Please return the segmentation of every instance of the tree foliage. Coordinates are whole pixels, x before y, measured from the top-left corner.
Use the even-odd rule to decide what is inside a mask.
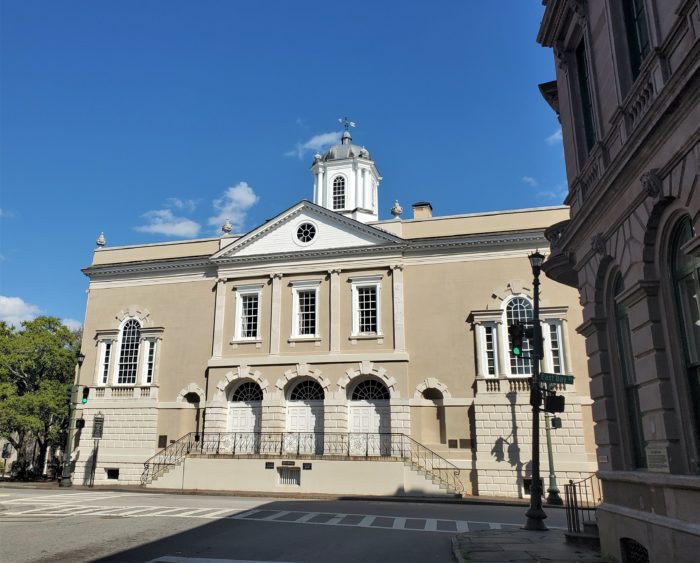
[[[72,332],[56,317],[39,317],[31,321],[24,322],[19,330],[0,321],[0,436],[9,440],[18,453],[20,463],[24,463],[25,447],[30,438],[35,440],[39,450],[37,467],[42,467],[48,447],[59,445],[61,429],[66,427],[68,415],[67,393],[73,381],[76,358],[80,343]]]

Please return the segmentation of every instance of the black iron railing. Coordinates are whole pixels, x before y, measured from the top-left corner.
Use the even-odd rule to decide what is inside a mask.
[[[145,462],[141,481],[144,485],[152,482],[170,469],[180,464],[186,456],[192,454],[226,456],[268,457],[272,456],[285,457],[296,456],[308,458],[340,457],[348,459],[371,459],[396,458],[412,464],[417,469],[423,471],[444,487],[456,493],[462,492],[464,488],[460,480],[460,470],[455,465],[405,434],[399,433],[329,433],[295,432],[209,432],[202,434],[189,433],[157,453]]]
[[[594,474],[585,479],[577,482],[570,480],[569,483],[564,485],[565,495],[565,506],[567,522],[567,528],[570,533],[585,533],[585,524],[596,522],[596,510],[602,501],[602,487],[596,475]]]

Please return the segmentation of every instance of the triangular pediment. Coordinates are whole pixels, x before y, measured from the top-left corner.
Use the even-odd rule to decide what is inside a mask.
[[[302,201],[294,206],[241,237],[212,256],[211,260],[223,260],[230,258],[300,253],[312,251],[325,251],[339,249],[384,246],[395,246],[404,242],[401,238],[319,206],[307,201]]]

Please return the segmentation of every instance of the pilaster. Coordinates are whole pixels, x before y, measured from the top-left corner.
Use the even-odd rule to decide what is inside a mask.
[[[214,330],[212,356],[218,358],[222,357],[224,332],[225,302],[225,291],[226,285],[224,279],[218,279],[216,283],[215,308]]]
[[[279,273],[275,273],[270,275],[272,281],[271,302],[271,314],[270,337],[270,355],[279,355],[280,351],[281,298],[281,279],[283,274]]]
[[[393,307],[394,341],[395,351],[400,352],[405,351],[405,330],[404,307],[403,276],[403,265],[392,265],[393,291]]]
[[[330,353],[336,353],[340,352],[340,278],[339,280],[340,269],[333,269],[328,271],[330,278]]]

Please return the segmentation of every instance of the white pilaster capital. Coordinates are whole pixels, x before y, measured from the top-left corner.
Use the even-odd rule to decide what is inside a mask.
[[[277,273],[272,273],[269,275],[270,279],[274,280],[275,279],[282,279],[282,278],[284,274],[283,273],[275,272]]]
[[[397,270],[399,271],[403,271],[404,267],[404,265],[402,264],[395,264],[390,266],[390,269],[395,271]]]
[[[330,269],[326,272],[330,275],[338,275],[340,274],[342,270],[339,268],[333,268],[331,269]]]

